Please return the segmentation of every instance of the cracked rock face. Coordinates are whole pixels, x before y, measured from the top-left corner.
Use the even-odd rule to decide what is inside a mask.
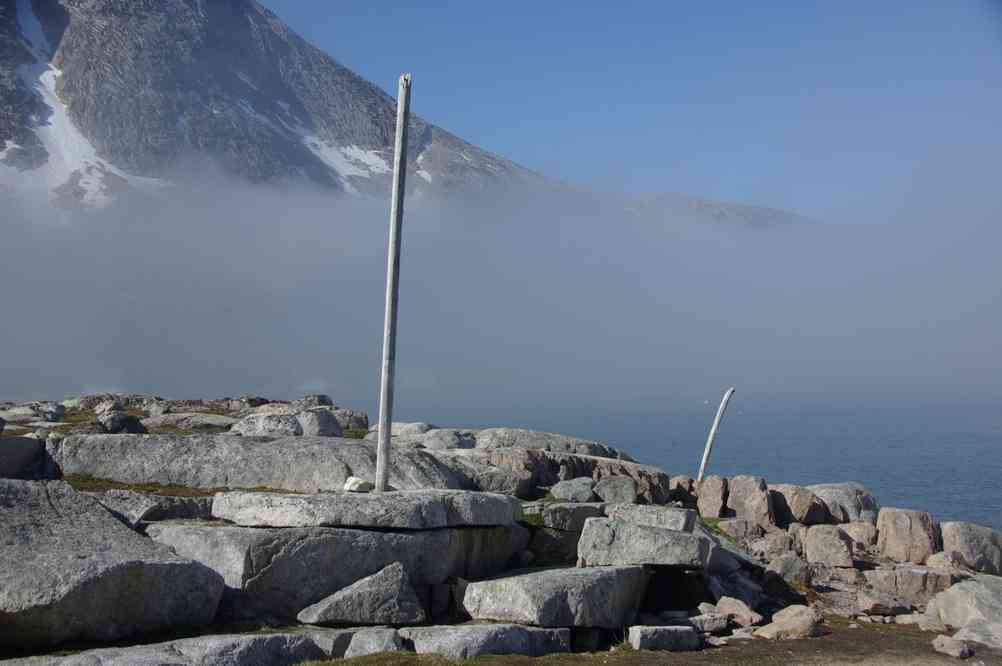
[[[114,640],[146,633],[207,625],[214,617],[223,589],[222,578],[206,566],[183,557],[127,528],[91,498],[76,492],[65,483],[0,480],[0,647],[20,647],[53,645],[70,640]]]

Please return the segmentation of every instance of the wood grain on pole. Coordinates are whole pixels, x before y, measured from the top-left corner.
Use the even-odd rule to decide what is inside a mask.
[[[411,84],[411,74],[404,74],[399,78],[398,91],[398,102],[394,151],[394,163],[387,270],[383,346],[380,393],[379,423],[375,487],[376,492],[382,492],[388,489],[389,464],[394,390],[394,381],[401,244],[401,231],[403,215],[407,160],[406,156]]]
[[[731,387],[725,393],[718,408],[707,439],[697,477],[697,483],[703,480],[705,471],[709,461],[715,437],[724,414],[731,398],[735,391],[735,387]]]

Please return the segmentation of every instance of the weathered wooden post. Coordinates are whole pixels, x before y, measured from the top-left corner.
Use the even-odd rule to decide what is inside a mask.
[[[411,83],[411,74],[402,74],[398,84],[398,102],[394,154],[394,176],[392,188],[383,343],[380,395],[379,424],[376,469],[375,490],[381,493],[388,488],[389,465],[394,389],[394,380],[400,260],[401,231],[403,215],[407,161],[406,157]]]
[[[726,391],[718,408],[707,439],[697,477],[697,483],[701,482],[704,477],[705,470],[709,461],[715,437],[724,414],[731,398],[735,391],[733,386]]]

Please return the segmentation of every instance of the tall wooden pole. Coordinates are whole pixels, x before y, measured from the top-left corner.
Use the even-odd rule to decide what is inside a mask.
[[[731,387],[726,391],[718,408],[707,439],[697,477],[697,483],[703,481],[705,470],[709,461],[715,437],[724,414],[731,398],[735,392],[735,388]]]
[[[403,74],[398,81],[398,101],[394,155],[394,176],[392,192],[386,290],[379,419],[375,490],[380,493],[388,489],[389,462],[394,391],[394,381],[401,242],[401,231],[403,215],[407,161],[406,156],[411,84],[411,74]]]

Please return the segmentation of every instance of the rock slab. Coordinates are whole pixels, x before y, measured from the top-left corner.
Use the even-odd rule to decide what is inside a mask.
[[[238,525],[252,527],[355,527],[418,530],[448,527],[513,525],[522,518],[521,503],[517,498],[498,494],[451,490],[416,490],[376,493],[338,492],[314,494],[292,494],[245,492],[218,493],[213,499],[212,516]]]
[[[570,630],[566,628],[548,628],[530,627],[512,624],[491,624],[485,625],[434,626],[402,629],[399,633],[406,640],[410,641],[418,654],[436,654],[449,659],[472,659],[484,655],[500,655],[513,654],[538,657],[554,653],[565,653],[570,651]]]
[[[590,518],[585,521],[585,526],[578,544],[578,559],[589,566],[630,565],[656,565],[669,566],[685,569],[703,569],[710,558],[713,543],[701,535],[645,525],[639,525],[606,518]]]
[[[359,580],[328,597],[302,610],[296,618],[302,623],[328,626],[347,625],[392,625],[397,626],[423,623],[426,618],[425,610],[412,587],[406,571],[401,563],[395,562],[374,574]]]
[[[223,589],[223,579],[210,569],[141,536],[122,524],[92,499],[77,492],[64,482],[37,482],[0,480],[0,647],[26,647],[52,645],[71,640],[109,641],[146,633],[206,625],[214,619]]]
[[[942,537],[943,553],[955,554],[964,565],[975,571],[993,575],[1002,575],[1002,533],[989,528],[966,522],[944,522],[940,524]]]
[[[898,562],[910,562],[921,565],[933,554],[939,550],[939,530],[931,515],[927,512],[885,507],[879,511],[877,523],[878,538],[877,543],[878,550],[885,556]]]
[[[546,627],[585,627],[620,628],[632,621],[645,591],[647,573],[640,567],[595,567],[591,568],[547,569],[522,573],[469,583],[463,599],[463,606],[473,619],[524,624]]]
[[[633,649],[638,650],[679,652],[680,651],[693,651],[701,649],[701,639],[695,628],[686,626],[649,626],[637,625],[629,628],[628,640]]]

